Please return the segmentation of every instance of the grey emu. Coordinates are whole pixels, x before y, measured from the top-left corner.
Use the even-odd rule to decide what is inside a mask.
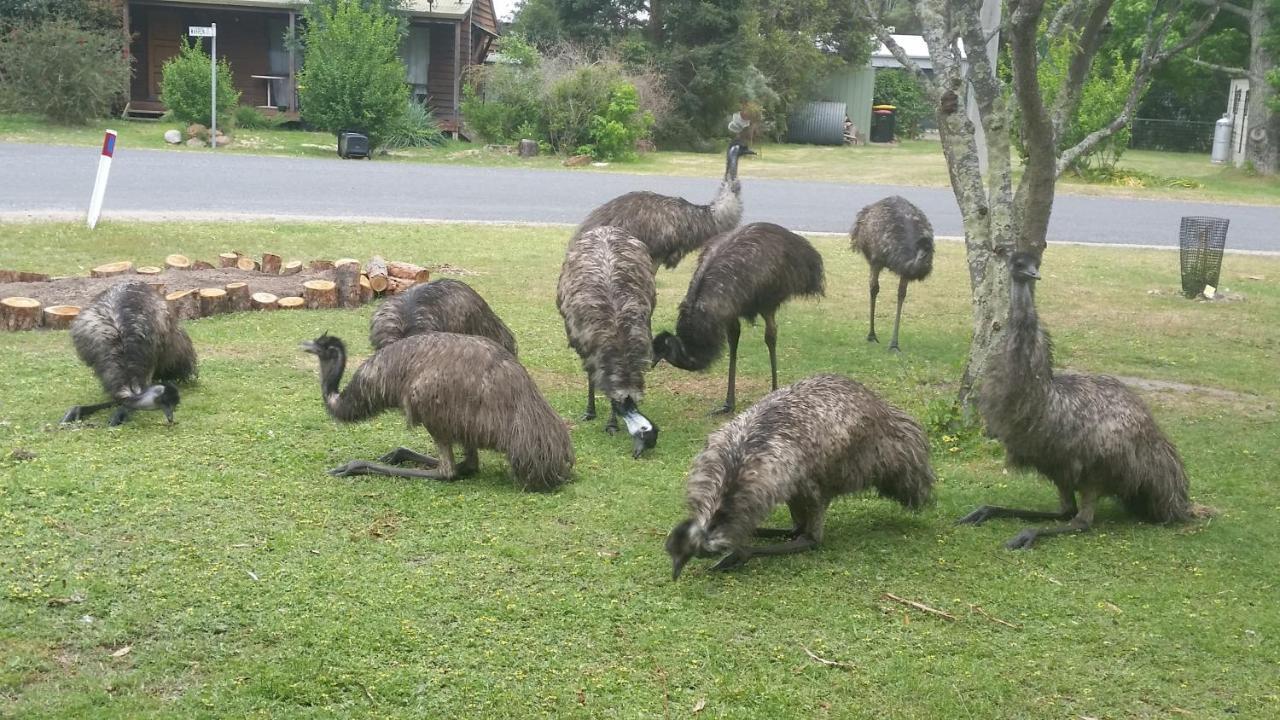
[[[865,207],[859,213],[851,232],[851,247],[856,252],[861,252],[870,265],[870,330],[867,338],[868,342],[879,342],[875,330],[875,310],[881,271],[886,267],[899,276],[896,317],[889,350],[899,351],[899,329],[903,304],[909,282],[926,278],[931,273],[934,251],[933,229],[927,218],[919,208],[900,196],[890,196]]]
[[[577,229],[578,234],[597,227],[608,226],[619,227],[632,234],[645,244],[654,263],[673,269],[686,254],[700,247],[710,239],[737,226],[742,217],[741,187],[738,178],[738,161],[741,156],[755,154],[746,144],[736,140],[727,148],[725,175],[715,197],[709,205],[698,205],[681,198],[644,191],[630,192],[615,198],[593,210]]]
[[[510,330],[477,292],[464,282],[452,279],[440,279],[416,285],[389,299],[378,308],[371,319],[370,342],[376,351],[404,337],[425,332],[449,332],[486,337],[493,340],[513,355],[517,355],[517,343]]]
[[[715,239],[704,248],[684,299],[680,305],[675,334],[661,331],[652,341],[655,363],[664,359],[680,369],[704,370],[721,355],[727,337],[730,352],[726,401],[717,413],[730,413],[735,407],[736,360],[741,327],[739,317],[754,323],[756,316],[763,316],[765,323],[765,340],[770,356],[772,389],[777,390],[776,322],[775,314],[778,307],[793,296],[821,296],[824,292],[824,274],[822,256],[807,240],[783,227],[769,223],[752,223]]]
[[[94,371],[111,400],[98,404],[74,406],[63,416],[62,423],[74,422],[106,408],[117,407],[108,423],[119,426],[134,410],[161,410],[169,423],[173,423],[173,412],[180,400],[178,390],[172,383],[189,380],[197,376],[197,356],[191,340],[176,318],[171,316],[163,299],[146,282],[126,281],[112,286],[101,293],[71,323],[70,334],[79,358]]]
[[[1010,549],[1030,548],[1039,537],[1088,531],[1093,523],[1096,500],[1102,496],[1117,496],[1129,512],[1143,520],[1160,523],[1187,520],[1197,512],[1188,499],[1188,479],[1178,452],[1158,427],[1147,407],[1135,394],[1113,377],[1078,374],[1054,375],[1051,338],[1039,323],[1035,307],[1033,283],[1040,278],[1037,256],[1019,252],[1010,258],[1012,281],[1009,321],[1002,347],[992,356],[979,396],[979,408],[991,434],[1004,443],[1010,465],[1038,470],[1057,486],[1061,506],[1058,512],[1030,511],[984,505],[961,519],[961,523],[979,524],[993,517],[1070,521],[1064,526],[1025,529],[1005,544]]]
[[[396,406],[404,411],[408,424],[424,427],[436,443],[438,459],[400,447],[384,456],[377,463],[355,460],[329,471],[334,476],[373,474],[402,477],[450,480],[472,474],[479,469],[478,448],[494,449],[506,454],[515,481],[523,490],[548,491],[568,481],[574,461],[573,447],[564,424],[543,398],[531,378],[515,357],[486,337],[431,332],[407,337],[376,352],[359,367],[345,388],[338,392],[347,357],[344,342],[327,334],[302,344],[302,349],[319,356],[322,397],[329,415],[340,422],[359,422]],[[459,466],[454,463],[453,444],[464,446],[464,460]],[[407,461],[429,468],[424,471],[392,466]]]
[[[880,495],[915,510],[930,502],[934,475],[930,466],[927,435],[916,421],[859,383],[838,375],[817,375],[773,392],[710,435],[704,450],[695,459],[686,484],[690,517],[675,526],[665,542],[676,580],[689,558],[725,555],[712,569],[721,570],[739,566],[754,556],[795,553],[811,549],[821,543],[826,512],[831,501],[838,496],[873,489]],[[779,503],[788,503],[793,523],[792,530],[758,528]],[[748,544],[752,536],[788,538],[781,544],[753,547]]]
[[[611,411],[606,430],[612,433],[617,431],[617,419],[620,415],[633,439],[633,458],[657,444],[658,428],[636,408],[644,396],[646,371],[651,367],[651,315],[657,297],[651,262],[644,244],[620,228],[607,226],[589,230],[574,237],[567,250],[558,284],[557,306],[563,318],[569,343],[582,359],[587,376],[587,401],[583,420],[595,418],[595,391],[597,387],[609,398]]]

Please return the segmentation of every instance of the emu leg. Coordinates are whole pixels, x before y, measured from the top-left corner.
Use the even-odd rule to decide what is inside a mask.
[[[121,404],[112,415],[108,423],[109,426],[118,426],[124,423],[128,418],[131,412],[129,408]]]
[[[619,428],[616,410],[611,407],[611,410],[609,418],[605,426],[606,433],[612,436],[618,432]]]
[[[1095,488],[1086,488],[1081,490],[1081,497],[1080,510],[1066,525],[1046,528],[1027,528],[1005,543],[1005,547],[1012,550],[1021,549],[1029,549],[1041,537],[1072,533],[1082,533],[1090,530],[1093,522],[1096,501],[1099,494]]]
[[[753,557],[790,554],[800,553],[812,549],[818,545],[817,541],[804,534],[800,534],[788,542],[772,545],[748,548],[741,548],[733,551],[710,568],[714,571],[722,571],[740,567]]]
[[[741,331],[740,322],[736,317],[726,325],[726,330],[730,353],[728,375],[728,386],[725,402],[723,406],[713,411],[712,414],[725,414],[730,413],[734,410],[735,404],[736,367],[737,350]]]
[[[96,404],[74,406],[68,410],[60,422],[63,424],[68,424],[85,418],[92,414],[104,409],[118,405],[117,401],[109,401]]]
[[[464,458],[462,463],[456,467],[456,477],[468,477],[476,474],[479,470],[479,465],[478,448],[471,446],[464,447]]]
[[[908,281],[906,278],[900,278],[897,300],[897,306],[893,334],[889,348],[891,351],[900,352],[898,341],[900,324],[903,305],[907,291]]]
[[[437,467],[439,463],[436,459],[426,455],[421,454],[404,447],[399,447],[379,458],[377,462],[393,465],[398,465],[406,462],[410,462],[424,467],[431,468]]]
[[[432,479],[446,481],[455,479],[457,475],[454,464],[451,444],[437,442],[438,458],[436,467],[428,470],[421,470],[391,466],[363,460],[353,460],[341,466],[329,470],[328,474],[337,477],[348,477],[362,475],[379,475],[395,477]]]
[[[593,379],[588,371],[587,401],[584,413],[580,419],[584,421],[594,420],[597,415],[596,410],[595,389]]]
[[[1077,514],[1077,508],[1074,494],[1071,490],[1059,487],[1060,508],[1057,512],[1028,510],[986,505],[982,506],[965,516],[957,520],[956,524],[970,524],[979,525],[992,518],[1015,518],[1035,520],[1069,520]]]
[[[869,342],[878,342],[878,338],[875,331],[875,315],[876,301],[879,290],[879,276],[881,272],[881,268],[872,264],[870,271],[870,330],[866,340]]]
[[[787,529],[781,528],[756,528],[753,532],[754,536],[760,538],[782,538],[793,539],[800,533],[800,529],[794,528]]]
[[[774,312],[764,315],[765,325],[765,331],[764,338],[769,354],[771,370],[771,390],[776,391],[778,387],[776,346],[777,332]]]

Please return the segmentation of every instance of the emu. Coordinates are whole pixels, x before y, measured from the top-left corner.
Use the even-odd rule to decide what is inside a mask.
[[[710,242],[700,256],[685,298],[680,305],[675,334],[663,331],[652,340],[655,363],[664,360],[681,369],[697,371],[707,368],[722,354],[727,336],[729,348],[728,386],[725,404],[714,413],[729,413],[735,408],[736,360],[741,329],[739,317],[754,323],[756,316],[764,317],[765,324],[764,340],[770,355],[772,391],[777,389],[776,321],[775,314],[778,307],[793,296],[820,296],[824,294],[823,258],[808,241],[783,227],[769,223],[752,223]]]
[[[870,267],[870,330],[866,340],[878,343],[875,327],[875,310],[881,272],[885,267],[899,276],[896,317],[889,350],[899,352],[899,331],[902,309],[909,281],[924,280],[931,273],[934,253],[933,229],[924,213],[912,203],[899,196],[890,196],[865,207],[859,213],[851,232],[851,246],[853,251],[862,253]]]
[[[169,312],[165,303],[147,283],[128,281],[111,286],[101,293],[71,323],[70,334],[80,360],[92,368],[111,400],[95,404],[73,406],[60,421],[68,424],[110,407],[116,408],[109,422],[112,427],[123,423],[134,410],[161,410],[172,425],[174,410],[180,401],[179,392],[173,383],[189,380],[197,376],[197,356],[190,337]]]
[[[596,418],[595,391],[597,387],[609,398],[611,411],[606,430],[612,434],[618,430],[617,420],[620,415],[633,439],[633,457],[638,458],[645,450],[656,446],[658,427],[638,411],[637,405],[643,399],[646,372],[651,366],[651,316],[656,299],[655,282],[646,246],[621,228],[606,226],[592,229],[575,236],[568,247],[558,284],[557,306],[563,318],[569,343],[582,359],[587,376],[587,399],[583,420]]]
[[[379,350],[361,364],[344,389],[338,391],[347,361],[345,344],[338,338],[325,334],[300,346],[319,358],[322,399],[331,418],[348,423],[369,419],[392,407],[402,409],[410,426],[423,426],[435,442],[439,454],[434,458],[400,447],[380,458],[377,463],[355,460],[329,471],[333,476],[376,475],[451,480],[473,474],[479,470],[478,449],[493,449],[505,453],[516,483],[524,490],[549,491],[568,481],[575,457],[567,430],[515,357],[488,338],[458,334],[430,332],[406,337]],[[454,463],[453,445],[462,444],[465,458],[461,464]],[[422,470],[393,466],[409,461],[428,469]]]
[[[454,279],[440,279],[416,285],[386,301],[374,314],[371,322],[370,343],[377,350],[405,337],[426,332],[449,332],[487,337],[497,343],[513,355],[517,355],[517,343],[511,331],[477,292],[465,283]]]
[[[1089,531],[1093,523],[1096,502],[1100,496],[1117,496],[1128,512],[1144,520],[1159,523],[1188,520],[1198,512],[1189,501],[1187,476],[1177,450],[1161,431],[1144,403],[1114,377],[1080,374],[1054,375],[1051,338],[1038,321],[1034,300],[1034,282],[1041,278],[1037,256],[1022,251],[1010,257],[1011,295],[1008,325],[1002,346],[992,357],[977,401],[990,433],[1005,445],[1009,465],[1037,470],[1057,486],[1061,508],[1056,512],[1032,511],[984,505],[958,521],[975,525],[997,517],[1070,521],[1062,526],[1025,529],[1005,544],[1010,549],[1030,548],[1040,537]]]
[[[822,540],[827,507],[835,497],[871,489],[914,510],[930,502],[934,480],[926,434],[916,421],[860,384],[840,375],[818,375],[773,392],[710,435],[704,450],[695,459],[685,485],[690,517],[676,525],[665,541],[676,580],[690,558],[724,555],[711,569],[723,570],[740,566],[755,556],[797,553],[816,547]],[[758,527],[780,503],[787,503],[794,526],[789,530]],[[751,536],[787,539],[779,544],[751,547]]]
[[[737,227],[742,215],[741,186],[737,176],[739,157],[757,154],[744,143],[735,140],[727,149],[725,174],[716,196],[709,205],[698,205],[681,198],[644,191],[630,192],[615,198],[593,210],[577,229],[577,235],[602,225],[623,228],[645,244],[654,263],[673,269],[686,254],[700,247],[712,238]]]

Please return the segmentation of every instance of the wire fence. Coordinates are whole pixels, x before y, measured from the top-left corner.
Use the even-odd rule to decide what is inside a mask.
[[[1148,150],[1207,153],[1211,151],[1215,123],[1211,121],[1191,121],[1136,118],[1132,121],[1130,148]]]

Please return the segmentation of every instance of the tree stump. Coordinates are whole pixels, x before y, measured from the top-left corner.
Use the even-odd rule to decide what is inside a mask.
[[[233,312],[242,312],[250,309],[251,302],[249,285],[244,282],[234,282],[225,285],[225,290],[227,294],[227,299],[228,311]]]
[[[303,284],[303,295],[307,309],[332,309],[338,307],[338,296],[336,284],[330,280],[307,280]]]
[[[538,144],[535,140],[527,139],[523,139],[519,142],[518,153],[519,157],[524,158],[536,157],[539,153],[539,148]]]
[[[218,255],[220,269],[221,268],[231,268],[236,267],[237,263],[240,258],[240,254],[233,252],[225,252]]]
[[[50,280],[50,276],[46,274],[21,271],[8,270],[0,269],[0,283],[25,282],[44,282]]]
[[[356,308],[361,306],[360,289],[360,267],[358,261],[336,265],[334,272],[334,282],[336,286],[338,298],[338,306],[344,308]]]
[[[148,281],[147,283],[149,287],[151,287],[154,292],[162,298],[166,296],[167,288],[166,283],[157,281]]]
[[[331,270],[335,267],[333,261],[321,259],[315,259],[310,262],[309,266],[310,270],[318,272],[321,271]]]
[[[200,317],[200,307],[196,289],[169,292],[164,298],[172,316],[180,320],[192,320]]]
[[[196,270],[205,270],[214,269],[214,266],[210,263],[203,261],[198,260],[193,262],[191,269]]]
[[[380,256],[373,256],[366,265],[365,273],[373,290],[380,293],[386,290],[388,285],[388,269],[386,261]]]
[[[142,266],[136,268],[135,272],[140,275],[158,275],[163,272],[161,268],[153,266]]]
[[[45,308],[43,312],[43,323],[46,328],[53,329],[67,329],[80,312],[80,307],[71,305],[56,305]]]
[[[281,275],[291,275],[299,273],[303,267],[303,262],[295,260],[286,263],[281,267],[280,272]]]
[[[227,312],[228,308],[227,295],[226,289],[218,288],[201,288],[198,292],[200,311],[201,317],[207,317]]]
[[[374,296],[374,292],[370,284],[369,278],[362,274],[359,279],[359,284],[360,296],[362,304],[366,304],[372,301]]]
[[[0,300],[0,326],[9,331],[30,330],[40,325],[42,305],[38,300],[30,298],[14,296]]]
[[[261,272],[268,274],[279,274],[281,269],[282,261],[281,256],[271,253],[263,253],[260,265]]]
[[[388,274],[393,277],[410,280],[416,283],[428,282],[430,278],[430,271],[426,268],[415,264],[404,262],[388,262],[387,265]]]
[[[246,271],[256,271],[260,269],[260,265],[258,261],[252,259],[246,256],[242,256],[237,259],[236,266],[239,270]]]
[[[283,310],[303,308],[305,302],[304,298],[296,296],[288,296],[277,299],[277,308]]]
[[[333,264],[335,268],[342,267],[343,265],[352,264],[356,265],[358,269],[360,264],[360,260],[353,258],[341,258],[334,261]]]
[[[385,292],[392,294],[397,294],[406,290],[416,284],[414,281],[401,278],[392,277],[388,279],[388,284]]]
[[[265,292],[258,292],[252,294],[250,298],[251,306],[254,310],[268,311],[277,309],[278,297],[273,294]]]
[[[166,267],[177,270],[188,270],[192,269],[192,261],[184,255],[176,254],[171,254],[166,257],[165,262]]]
[[[90,270],[90,276],[94,278],[103,278],[115,276],[123,274],[133,269],[133,263],[130,261],[119,261],[98,266]]]

